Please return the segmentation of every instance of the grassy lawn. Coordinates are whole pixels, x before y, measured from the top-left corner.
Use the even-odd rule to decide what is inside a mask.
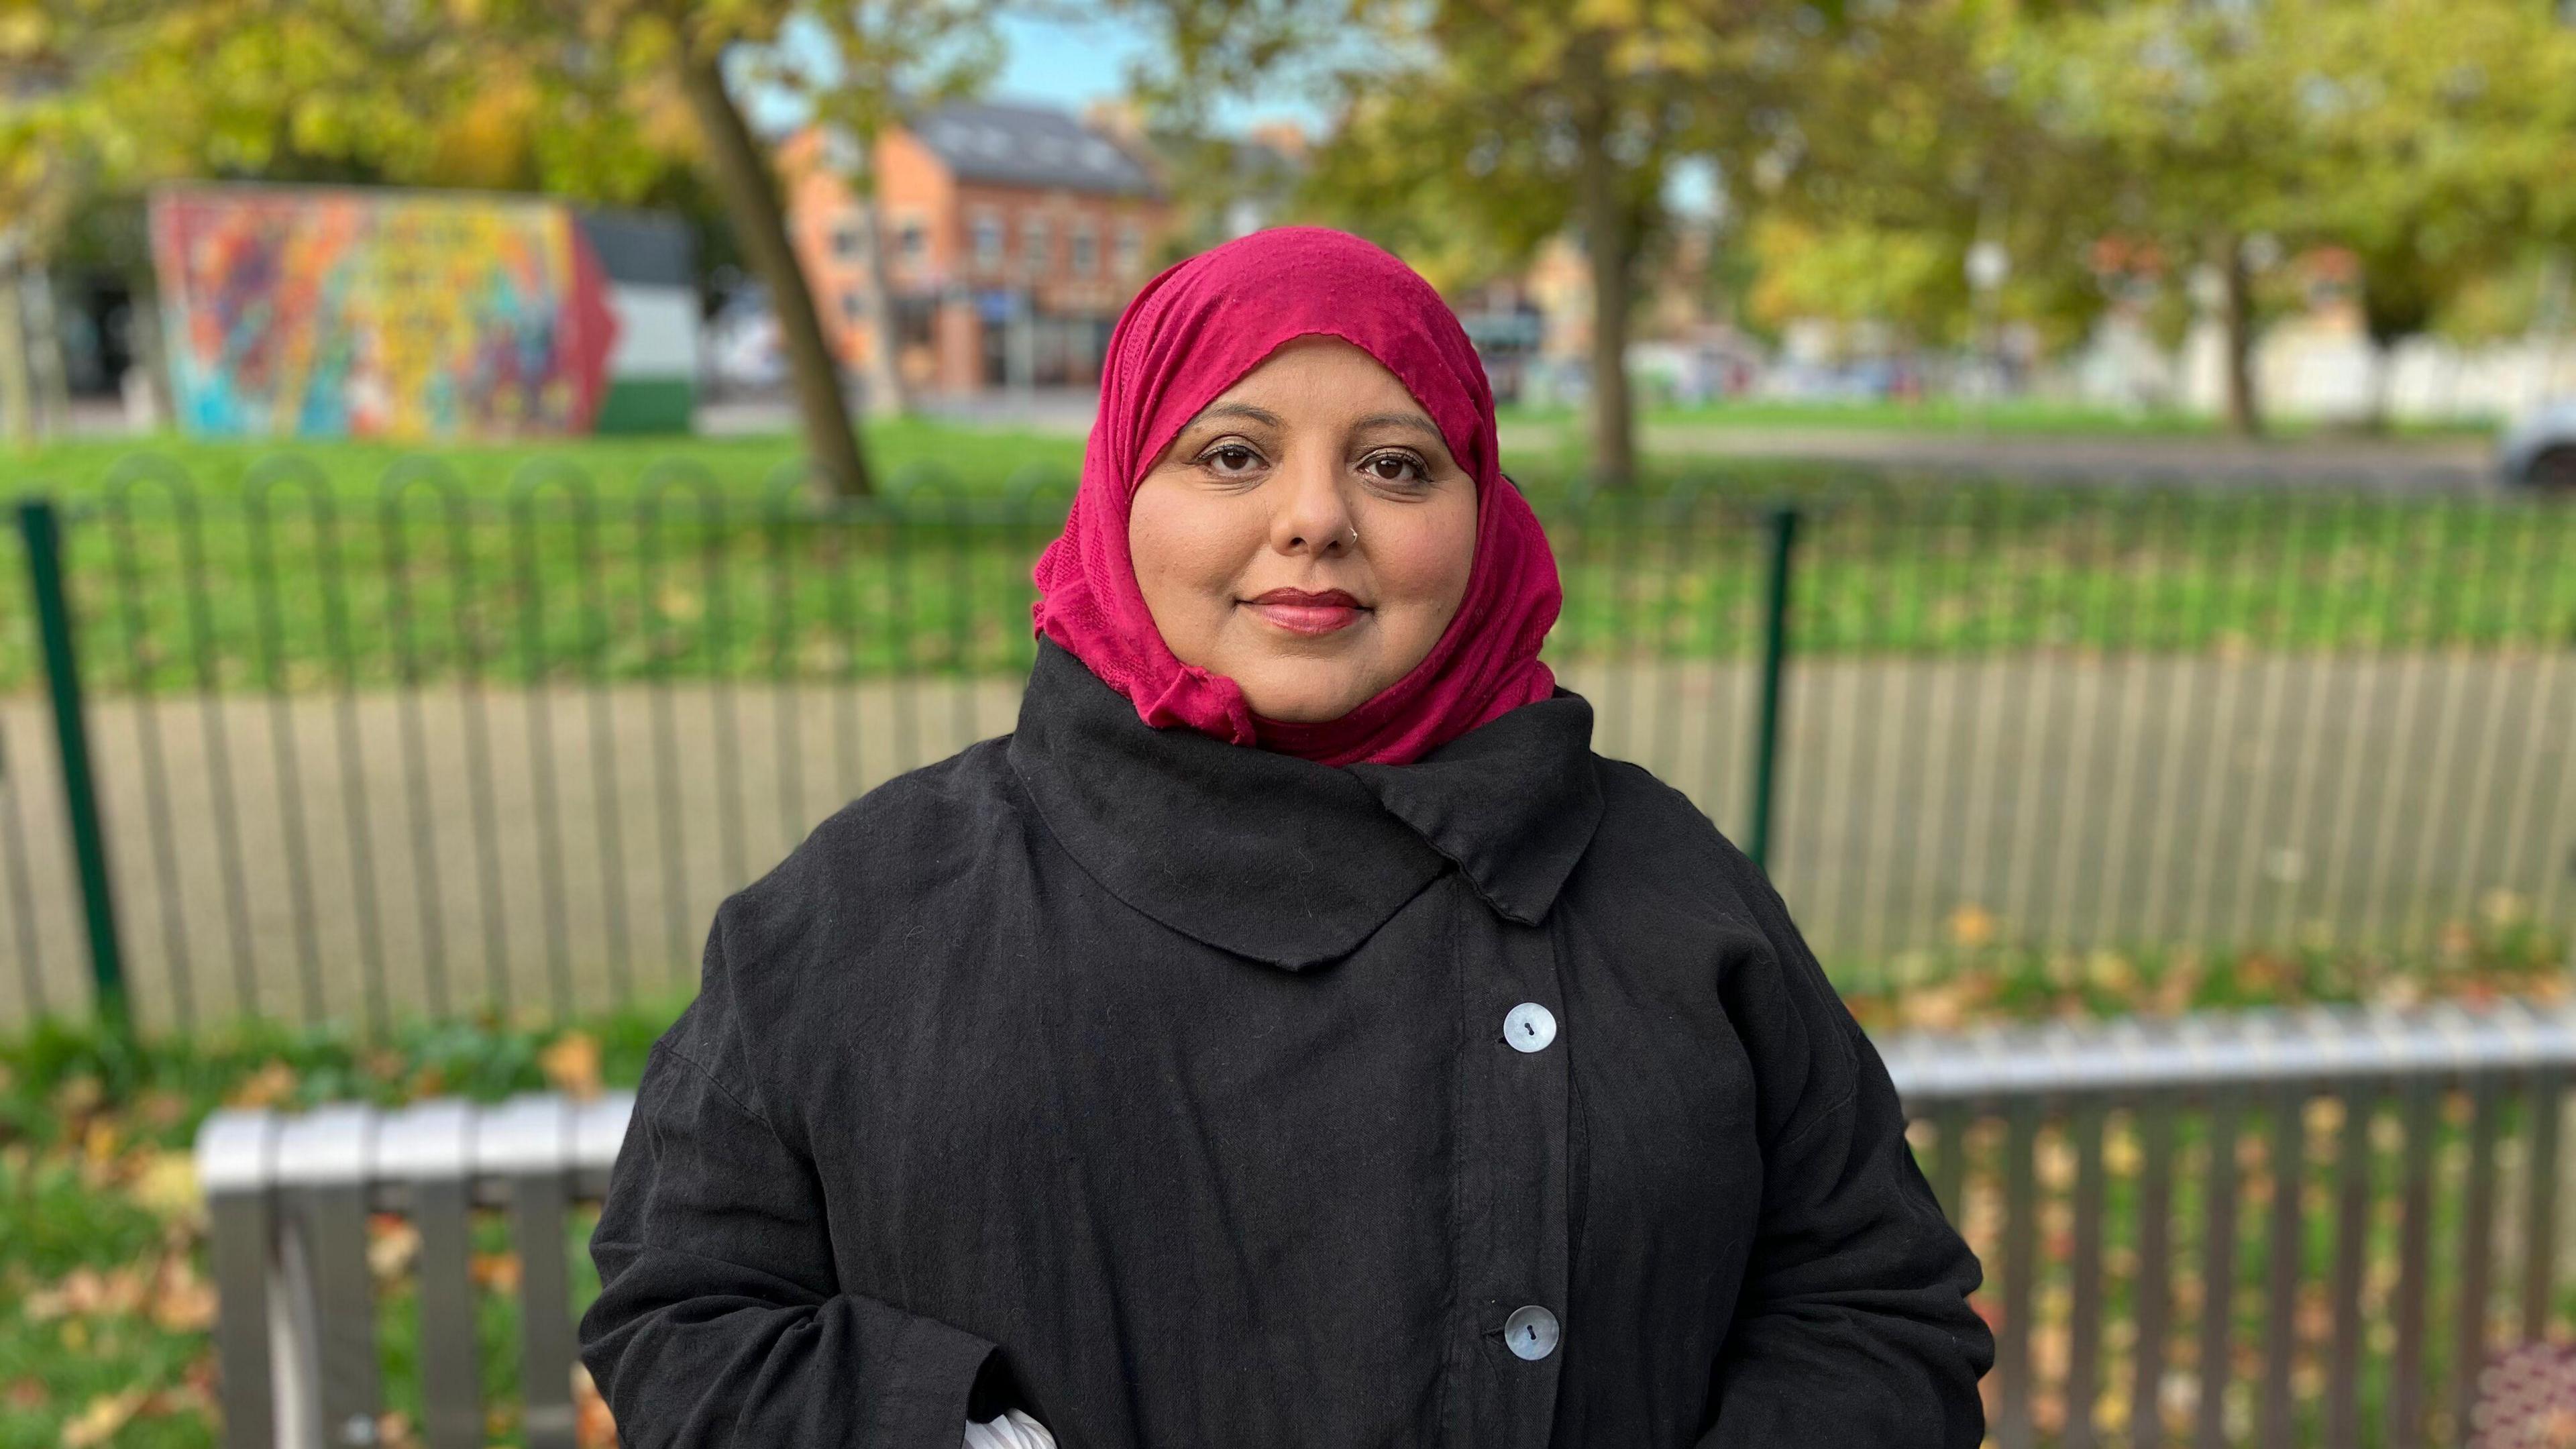
[[[1080,460],[1076,440],[907,420],[871,434],[892,502],[822,510],[796,485],[787,439],[612,440],[413,451],[386,445],[266,446],[73,442],[0,467],[23,488],[42,482],[70,501],[69,567],[95,685],[100,690],[364,686],[477,673],[504,680],[782,675],[826,679],[906,672],[1018,672],[1027,662],[1028,564],[1057,527]],[[2553,644],[2576,632],[2575,512],[2528,500],[2302,492],[2191,493],[1900,483],[1818,466],[1661,464],[1635,495],[1584,495],[1569,472],[1544,461],[1518,474],[1554,534],[1567,604],[1550,646],[1558,657],[1746,657],[1758,647],[1765,505],[1803,501],[1794,644],[1802,652],[1947,653],[2036,648],[2177,650]],[[27,687],[38,668],[28,630],[0,628],[0,689]],[[0,592],[23,598],[20,550],[0,548]]]
[[[190,1150],[198,1123],[219,1103],[296,1108],[359,1097],[388,1106],[434,1094],[489,1100],[547,1086],[576,1092],[637,1081],[646,1050],[679,1010],[664,1001],[548,1032],[489,1020],[409,1026],[389,1042],[368,1046],[336,1030],[260,1029],[198,1041],[155,1042],[133,1051],[84,1027],[49,1026],[0,1045],[0,1449],[102,1445],[194,1447],[216,1444],[211,1324],[216,1307]],[[480,1211],[474,1228],[489,1441],[518,1445],[516,1261],[501,1212]],[[370,1258],[380,1276],[379,1317],[392,1445],[418,1444],[417,1296],[407,1268],[418,1242],[399,1218],[380,1214],[372,1221]],[[596,1211],[580,1212],[571,1226],[576,1304],[598,1291],[585,1243]],[[594,1424],[585,1444],[614,1449]]]
[[[793,487],[803,449],[790,434],[732,437],[608,437],[501,443],[442,442],[433,446],[372,441],[195,440],[173,434],[148,439],[92,438],[52,442],[13,454],[0,450],[0,493],[43,491],[70,498],[99,498],[122,461],[144,454],[168,460],[199,489],[216,496],[236,491],[261,461],[283,455],[304,459],[338,497],[372,501],[389,469],[404,462],[433,461],[460,491],[477,498],[505,499],[515,481],[566,465],[606,494],[634,489],[656,464],[677,461],[696,469],[728,496],[756,498],[773,487]],[[1075,473],[1081,462],[1082,440],[1038,432],[964,427],[928,417],[866,424],[863,434],[881,488],[890,487],[911,471],[932,464],[973,487],[999,490],[1017,470],[1035,464]]]

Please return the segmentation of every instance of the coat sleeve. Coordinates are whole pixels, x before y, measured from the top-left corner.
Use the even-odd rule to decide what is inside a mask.
[[[741,1079],[733,984],[724,973],[725,912],[720,910],[697,999],[650,1052],[590,1247],[603,1287],[578,1324],[579,1352],[616,1421],[624,1449],[778,1449],[803,1444],[852,1449],[909,1449],[962,1443],[972,1389],[996,1349],[991,1341],[877,1299],[839,1291],[820,1183],[809,1155],[790,1145]]]
[[[1789,1444],[1859,1444],[1974,1449],[1985,1433],[1978,1382],[1994,1360],[1993,1335],[1967,1298],[1982,1281],[1981,1263],[1946,1218],[1905,1141],[1903,1110],[1884,1064],[1812,956],[1777,895],[1750,862],[1729,848],[1737,885],[1769,950],[1743,964],[1728,1001],[1754,1064],[1763,1160],[1761,1214],[1735,1316],[1713,1371],[1713,1421],[1697,1449],[1766,1449]]]

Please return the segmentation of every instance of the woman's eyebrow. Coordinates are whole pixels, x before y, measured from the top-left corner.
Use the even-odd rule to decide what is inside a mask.
[[[1358,419],[1354,425],[1356,429],[1384,426],[1400,426],[1422,432],[1445,442],[1445,438],[1430,420],[1418,413],[1386,412],[1371,415]]]
[[[1245,403],[1217,403],[1209,406],[1191,420],[1190,426],[1195,426],[1218,417],[1237,417],[1246,418],[1274,428],[1283,426],[1280,416],[1265,410]]]

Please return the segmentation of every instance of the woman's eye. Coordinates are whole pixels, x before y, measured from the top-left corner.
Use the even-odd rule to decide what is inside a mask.
[[[1382,454],[1365,461],[1362,465],[1363,472],[1378,481],[1390,483],[1422,481],[1427,478],[1427,471],[1420,461],[1404,454]]]
[[[1237,444],[1229,444],[1210,450],[1201,460],[1217,475],[1223,477],[1241,476],[1253,470],[1260,462],[1259,455],[1248,447]]]

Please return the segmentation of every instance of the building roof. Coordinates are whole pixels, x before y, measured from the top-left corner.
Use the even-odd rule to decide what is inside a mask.
[[[987,102],[952,102],[921,113],[911,124],[912,133],[963,181],[1069,190],[1099,194],[1157,196],[1161,190],[1151,173],[1123,147],[1066,111]]]

